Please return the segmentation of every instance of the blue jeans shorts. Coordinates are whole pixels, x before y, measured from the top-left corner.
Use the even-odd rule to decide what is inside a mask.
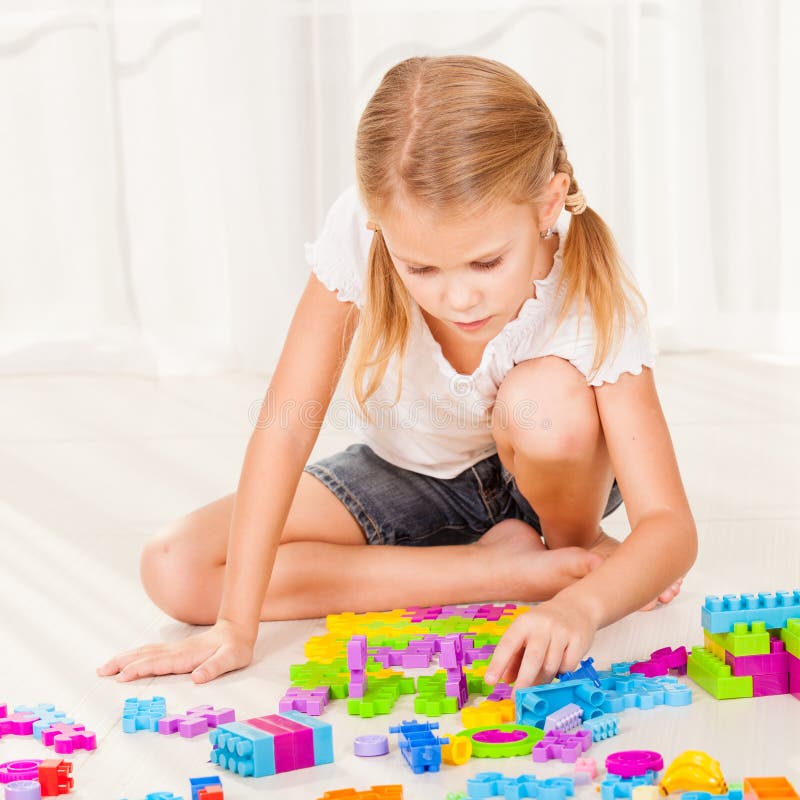
[[[502,466],[497,454],[487,457],[450,479],[436,478],[398,467],[379,457],[366,444],[353,444],[340,452],[307,465],[304,470],[317,478],[335,494],[361,526],[369,544],[424,546],[473,543],[495,524],[505,519],[521,519],[542,534],[538,515],[520,492],[512,474]],[[609,516],[623,502],[615,478],[603,517]]]

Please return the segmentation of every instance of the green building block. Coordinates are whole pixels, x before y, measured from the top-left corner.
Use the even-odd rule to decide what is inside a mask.
[[[734,623],[732,632],[722,635],[725,649],[734,656],[770,655],[770,636],[763,621],[756,621],[751,623],[743,622]]]
[[[780,630],[780,636],[785,645],[785,650],[800,659],[800,619],[789,619],[785,628]]]
[[[688,659],[687,670],[688,677],[717,699],[729,699],[753,696],[753,685],[752,676],[735,677],[731,675],[731,668],[705,648],[694,646]]]
[[[488,758],[511,757],[525,755],[530,755],[535,744],[544,737],[544,731],[537,727],[508,723],[499,725],[492,725],[472,728],[457,733],[456,736],[461,736],[471,739],[473,747],[472,756],[478,758],[490,757]],[[475,734],[489,731],[496,731],[509,734],[509,739],[516,732],[527,734],[524,738],[502,743],[490,742],[482,742],[474,738]]]
[[[418,694],[414,701],[414,709],[415,713],[424,715],[430,717],[437,717],[447,714],[455,714],[459,711],[457,698],[431,693],[429,694]]]

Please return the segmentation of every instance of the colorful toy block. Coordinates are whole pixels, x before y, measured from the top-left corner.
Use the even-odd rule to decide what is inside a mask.
[[[707,596],[701,611],[701,623],[703,628],[712,633],[726,633],[732,631],[735,623],[763,622],[768,629],[784,628],[790,618],[800,618],[800,590],[769,593],[714,596]]]
[[[768,653],[744,656],[737,656],[726,650],[724,661],[731,669],[732,675],[737,677],[749,675],[753,676],[780,673],[789,673],[789,655],[786,651],[784,642],[778,638],[770,640]]]
[[[784,642],[786,651],[800,659],[800,618],[787,620],[787,624],[780,632],[781,640]]]
[[[745,777],[743,784],[743,793],[745,800],[798,800],[798,795],[791,783],[784,777]]]
[[[362,698],[367,689],[366,663],[367,659],[367,637],[363,635],[356,635],[351,638],[347,645],[347,662],[350,675],[348,689],[350,698]]]
[[[318,800],[403,800],[403,789],[402,785],[381,785],[377,786],[372,786],[369,790],[361,791],[357,791],[351,788],[342,789],[325,792]]]
[[[324,685],[311,690],[306,690],[294,687],[288,689],[285,695],[279,702],[279,712],[294,710],[315,716],[321,715],[323,710],[330,700],[330,689]]]
[[[222,784],[220,776],[211,776],[190,778],[190,786],[191,800],[208,800],[222,798]]]
[[[19,780],[6,784],[4,794],[5,800],[40,800],[42,796],[40,784],[34,780]]]
[[[53,704],[42,703],[35,706],[16,706],[14,710],[16,713],[36,716],[38,719],[33,723],[32,730],[35,739],[41,740],[41,734],[42,730],[49,727],[53,724],[74,724],[74,719],[67,716],[65,712],[57,710]]]
[[[606,759],[605,765],[609,774],[627,778],[644,776],[650,773],[658,773],[663,767],[663,757],[655,751],[635,750],[618,751],[609,755]]]
[[[639,786],[656,784],[658,777],[656,773],[647,773],[646,775],[627,778],[611,774],[607,775],[600,785],[600,789],[602,800],[617,800],[620,798],[632,798],[633,790]]]
[[[442,744],[442,761],[447,764],[452,765],[462,765],[468,762],[472,755],[473,748],[471,739],[463,736],[452,736],[448,744]]]
[[[38,770],[41,760],[35,759],[27,759],[25,760],[17,760],[0,763],[0,783],[7,784],[14,781],[31,780],[38,780]]]
[[[363,735],[359,736],[354,739],[354,755],[361,757],[374,757],[388,754],[389,750],[388,737],[384,735],[373,734],[375,735]]]
[[[536,798],[540,800],[563,800],[574,795],[574,781],[570,778],[559,777],[540,780],[534,775],[524,775],[514,778],[507,777],[500,772],[482,772],[467,780],[467,800],[481,800],[498,797],[508,800],[519,800],[523,798]]]
[[[39,716],[36,714],[15,712],[0,718],[0,737],[7,735],[22,736],[33,735],[33,727],[35,722],[39,720]]]
[[[594,742],[600,741],[614,736],[619,733],[618,726],[618,718],[612,714],[607,714],[600,717],[583,721],[582,726],[592,732],[592,737]]]
[[[480,727],[511,722],[515,721],[515,707],[514,702],[511,698],[498,701],[487,700],[474,707],[464,707],[461,711],[461,721],[465,728]]]
[[[683,646],[675,649],[665,647],[651,653],[648,660],[631,664],[630,673],[640,673],[647,677],[665,676],[672,672],[678,675],[686,675],[687,655],[687,649]]]
[[[72,763],[59,759],[45,759],[38,764],[38,778],[43,796],[55,796],[67,793],[74,787],[74,781],[72,777]]]
[[[528,755],[532,752],[534,745],[544,737],[544,731],[538,727],[516,724],[504,724],[473,728],[458,732],[456,736],[469,738],[472,742],[472,755],[478,758],[487,757],[492,758]]]
[[[550,714],[545,718],[544,728],[545,732],[552,730],[569,731],[579,726],[583,717],[583,710],[575,704],[570,703]]]
[[[598,773],[595,759],[588,757],[578,757],[573,765],[574,770],[576,774],[582,772],[589,776],[589,780],[594,780],[597,776]]]
[[[534,762],[544,763],[552,759],[558,759],[566,763],[574,763],[591,745],[593,740],[591,731],[587,729],[579,729],[569,733],[557,730],[551,730],[545,733],[542,739],[533,746],[532,757]]]
[[[573,680],[523,688],[515,691],[516,720],[522,724],[543,728],[547,716],[568,704],[573,703],[582,709],[584,720],[600,716],[603,712],[602,706],[606,696],[605,691],[587,680]]]
[[[691,689],[680,682],[673,676],[644,677],[640,674],[624,674],[618,673],[610,676],[603,672],[602,685],[605,695],[601,708],[605,713],[616,713],[634,707],[643,710],[649,710],[659,705],[679,706],[691,704],[692,696]]]
[[[449,743],[449,738],[438,738],[432,732],[438,728],[438,723],[422,723],[412,720],[389,728],[390,733],[398,734],[398,742],[401,753],[409,766],[415,774],[427,771],[432,772],[438,772],[442,761],[442,745]]]
[[[734,677],[731,673],[731,668],[720,659],[704,648],[693,647],[688,660],[688,676],[709,693],[718,699],[753,697],[753,681],[752,676],[746,676]]]
[[[254,718],[239,722],[223,723],[208,733],[212,744],[211,761],[222,767],[245,777],[260,777],[333,762],[332,727],[321,721],[295,711],[288,711],[283,713]]]
[[[135,697],[127,698],[124,704],[122,716],[122,728],[124,733],[133,733],[143,730],[154,732],[158,730],[158,721],[166,716],[166,699],[161,696],[155,696],[150,699],[140,699]]]
[[[560,681],[583,680],[590,680],[596,687],[600,688],[600,679],[598,674],[593,665],[593,658],[590,657],[581,661],[580,666],[577,670],[558,673],[556,677]]]
[[[95,732],[86,731],[83,725],[70,725],[57,723],[42,731],[41,739],[43,746],[54,746],[55,752],[61,754],[72,754],[76,749],[93,750],[97,748]]]

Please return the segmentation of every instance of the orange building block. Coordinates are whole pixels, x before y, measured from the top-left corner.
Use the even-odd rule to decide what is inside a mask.
[[[374,786],[367,790],[359,792],[351,788],[328,791],[321,797],[316,800],[403,800],[403,786],[399,785],[386,785]]]
[[[798,795],[789,781],[784,777],[745,777],[743,784],[743,792],[745,800],[798,800]]]

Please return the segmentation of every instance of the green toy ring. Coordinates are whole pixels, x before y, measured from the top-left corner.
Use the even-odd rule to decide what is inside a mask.
[[[544,737],[544,731],[536,727],[509,723],[471,728],[460,732],[455,735],[469,738],[472,742],[472,756],[480,758],[485,757],[493,758],[508,757],[531,754],[534,745]]]

